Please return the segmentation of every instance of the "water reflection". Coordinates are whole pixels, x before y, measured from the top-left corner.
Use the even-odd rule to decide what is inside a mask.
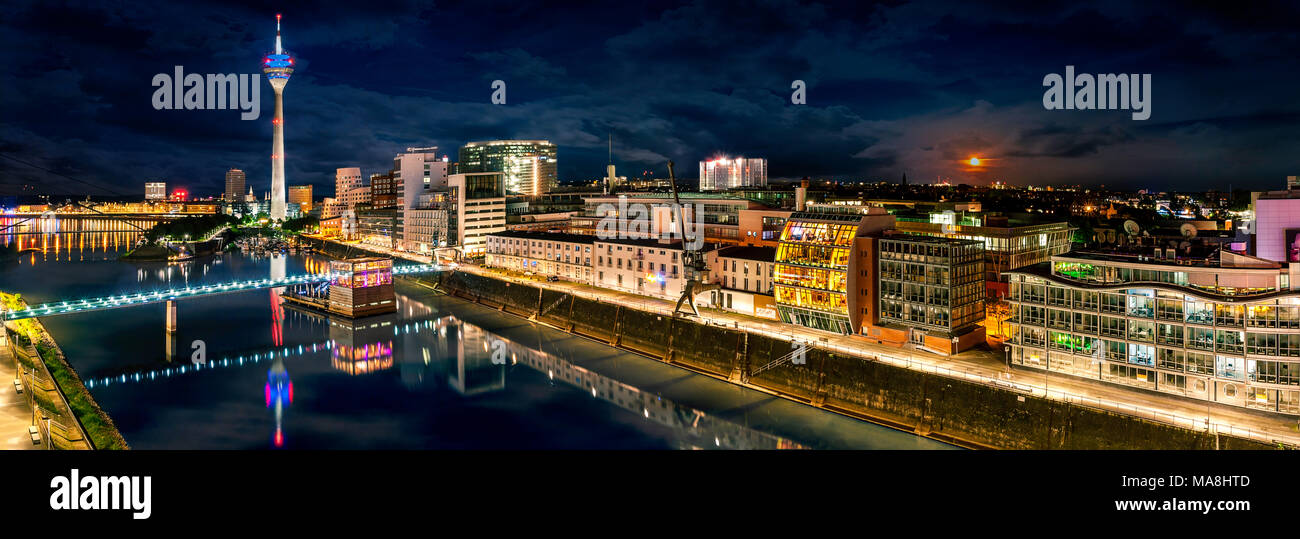
[[[58,216],[49,215],[40,217],[12,216],[0,216],[0,245],[15,245],[21,254],[18,260],[20,264],[32,264],[43,261],[77,261],[111,259],[133,247],[142,236],[144,231],[159,223],[162,219],[147,217],[120,217]]]
[[[580,389],[594,398],[671,430],[680,448],[782,449],[806,447],[796,442],[755,430],[672,401],[572,363],[564,358],[507,338],[449,314],[438,315],[429,307],[408,297],[400,297],[415,312],[425,312],[431,316],[399,322],[390,315],[351,321],[289,306],[290,312],[329,324],[329,340],[308,345],[284,346],[232,357],[226,357],[198,365],[178,365],[86,380],[89,388],[145,383],[219,369],[239,368],[271,361],[264,390],[266,406],[274,409],[273,447],[284,447],[284,410],[293,400],[293,386],[289,374],[290,363],[320,361],[329,361],[334,371],[353,376],[364,376],[391,369],[394,365],[394,342],[404,344],[401,367],[401,382],[414,393],[429,383],[445,384],[467,399],[506,389],[509,372],[518,365],[546,375],[555,390],[567,386]]]

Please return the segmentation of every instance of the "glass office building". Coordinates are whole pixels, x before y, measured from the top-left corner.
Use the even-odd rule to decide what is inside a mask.
[[[497,140],[491,141],[471,142],[460,148],[456,173],[472,173],[495,172],[504,173],[506,192],[527,195],[540,195],[553,191],[557,183],[557,146],[545,140]]]
[[[774,294],[779,316],[783,322],[850,335],[854,331],[849,312],[849,290],[853,289],[850,282],[853,276],[849,267],[855,242],[861,223],[861,216],[827,214],[795,213],[787,221],[778,245],[773,273]]]
[[[879,319],[882,324],[894,323],[927,330],[937,330],[947,336],[966,333],[984,318],[984,255],[983,242],[901,234],[882,237],[878,242]]]
[[[1017,365],[1248,408],[1290,414],[1300,414],[1300,291],[1292,288],[1293,270],[1286,265],[1222,251],[1197,259],[1155,249],[1156,256],[1122,256],[1111,254],[1073,253],[1053,257],[1049,263],[1009,272],[1012,310],[1009,360]]]

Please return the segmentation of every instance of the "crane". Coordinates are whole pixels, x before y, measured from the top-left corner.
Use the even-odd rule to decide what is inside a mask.
[[[694,301],[695,296],[709,291],[722,289],[719,284],[708,282],[708,270],[706,257],[704,252],[694,246],[694,242],[686,236],[686,229],[683,208],[677,191],[673,161],[668,161],[668,168],[678,226],[681,232],[683,273],[686,283],[673,311],[674,317],[678,314],[700,316]],[[683,303],[690,307],[689,311],[682,310]]]

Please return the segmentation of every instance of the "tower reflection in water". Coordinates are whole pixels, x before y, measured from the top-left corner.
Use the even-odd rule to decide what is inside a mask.
[[[390,370],[398,362],[402,384],[413,392],[428,388],[430,382],[470,399],[508,389],[507,378],[519,365],[545,375],[555,391],[570,391],[574,388],[669,430],[677,447],[685,449],[803,449],[805,445],[705,413],[585,368],[543,350],[541,344],[531,346],[507,338],[450,315],[441,315],[417,300],[401,295],[397,296],[403,312],[354,320],[328,316],[288,304],[285,309],[290,322],[328,323],[329,339],[315,343],[286,346],[212,360],[202,365],[173,364],[168,367],[88,380],[88,388],[154,381],[206,371],[248,366],[271,361],[264,386],[265,405],[274,411],[275,428],[271,447],[286,447],[285,414],[295,395],[288,364],[321,360],[325,351],[333,371],[351,376],[372,376]],[[273,319],[282,324],[286,316],[283,311]]]

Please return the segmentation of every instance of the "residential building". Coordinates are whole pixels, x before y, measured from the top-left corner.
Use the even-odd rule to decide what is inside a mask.
[[[681,296],[686,283],[682,262],[683,245],[681,239],[606,239],[595,237],[593,244],[595,261],[594,270],[596,274],[592,285],[642,295],[675,300]]]
[[[773,272],[776,247],[730,246],[706,252],[710,280],[723,286],[722,290],[711,291],[708,303],[717,308],[774,320],[779,319],[773,294]]]

